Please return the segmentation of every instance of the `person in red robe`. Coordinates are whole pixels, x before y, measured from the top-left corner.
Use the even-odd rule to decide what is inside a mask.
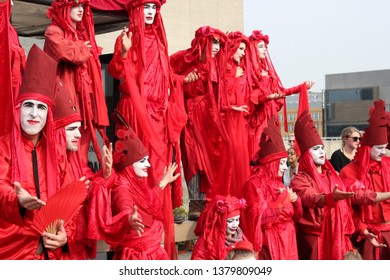
[[[16,103],[13,127],[12,132],[1,137],[0,144],[0,202],[3,208],[0,214],[0,259],[61,259],[63,254],[67,251],[67,236],[63,223],[59,223],[57,227],[58,231],[56,235],[44,231],[41,236],[29,233],[35,215],[39,208],[43,207],[45,203],[59,188],[58,176],[56,166],[56,157],[53,130],[53,116],[52,111],[55,91],[57,63],[34,44],[29,53],[21,87]]]
[[[258,154],[258,145],[262,131],[266,127],[268,120],[279,112],[285,104],[285,98],[290,95],[306,91],[311,88],[314,83],[310,81],[307,81],[297,86],[288,89],[284,88],[279,77],[278,76],[268,52],[269,39],[268,35],[263,35],[261,30],[254,30],[249,37],[252,59],[253,69],[257,78],[257,89],[251,91],[251,96],[249,97],[250,103],[248,122],[249,130],[249,151],[251,159],[255,161]],[[284,118],[286,121],[286,108],[285,106]]]
[[[191,260],[222,260],[226,259],[229,247],[238,242],[247,239],[239,226],[241,213],[246,204],[245,199],[239,199],[233,196],[224,196],[216,195],[208,204],[200,216],[194,231],[199,237],[196,242],[193,249]]]
[[[89,0],[54,0],[47,13],[52,22],[45,32],[45,36],[44,51],[59,63],[57,72],[59,77],[71,92],[73,100],[80,109],[82,120],[81,132],[83,136],[80,145],[81,152],[83,161],[88,165],[88,151],[92,140],[94,150],[100,163],[102,163],[100,148],[97,138],[96,131],[97,129],[104,141],[107,142],[107,138],[103,128],[109,126],[107,107],[105,101],[99,56],[102,50],[96,43],[94,29],[93,16],[89,4]]]
[[[301,156],[299,168],[299,173],[295,175],[291,182],[290,187],[301,198],[303,210],[303,214],[300,220],[296,222],[298,252],[299,258],[304,260],[311,259],[339,260],[344,258],[345,253],[353,249],[350,238],[354,231],[354,226],[352,218],[352,212],[349,199],[354,195],[354,192],[347,192],[343,182],[326,157],[324,149],[324,145],[312,119],[309,111],[305,110],[297,119],[294,130],[295,138],[301,152]]]
[[[109,192],[109,190],[113,185],[116,177],[112,167],[112,148],[103,146],[102,150],[103,158],[103,162],[102,169],[95,174],[87,165],[83,163],[79,147],[81,135],[79,130],[81,126],[81,118],[79,109],[73,101],[71,93],[61,81],[58,80],[55,101],[55,109],[53,114],[54,122],[54,134],[57,150],[57,159],[60,177],[60,182],[62,186],[66,186],[76,180],[90,180],[90,185],[88,189],[89,193],[88,197],[81,208],[68,224],[66,228],[68,239],[69,259],[79,260],[92,259],[96,258],[96,239],[87,234],[98,232],[98,220],[97,216],[101,216],[101,209],[97,210],[98,207],[107,209],[110,205],[95,204],[101,200],[100,196],[103,191]]]
[[[197,29],[189,49],[180,51],[170,56],[171,67],[176,74],[183,75],[196,71],[200,77],[198,80],[184,85],[185,108],[188,115],[188,121],[183,131],[181,144],[183,153],[183,165],[186,181],[190,182],[196,174],[200,174],[200,184],[193,187],[190,193],[195,193],[194,198],[199,202],[204,200],[204,193],[208,201],[215,195],[227,195],[229,191],[231,172],[231,162],[229,154],[229,140],[221,117],[219,99],[223,90],[226,60],[226,46],[228,39],[224,33],[217,29],[209,26],[204,26]],[[204,204],[200,209],[204,208]]]
[[[356,239],[353,239],[360,250],[363,259],[370,260],[380,259],[381,260],[390,260],[390,254],[390,160],[386,155],[386,147],[388,143],[387,133],[389,124],[385,107],[385,102],[381,100],[374,101],[374,106],[370,111],[369,125],[365,130],[361,144],[358,148],[354,160],[343,168],[340,173],[340,176],[350,190],[356,192],[353,201],[354,217],[356,228]]]
[[[119,139],[115,144],[114,168],[117,170],[117,179],[112,190],[112,209],[113,217],[127,215],[128,219],[128,223],[116,232],[119,238],[110,240],[109,243],[114,251],[114,259],[131,260],[165,260],[170,258],[167,252],[161,245],[163,233],[163,219],[164,221],[162,202],[163,189],[172,182],[178,178],[179,174],[173,175],[178,166],[175,162],[165,168],[166,171],[158,184],[151,186],[147,180],[148,174],[148,169],[150,166],[148,152],[131,127],[127,127],[127,131],[120,129],[117,131]]]
[[[1,78],[0,76],[1,99],[3,104],[4,104],[0,111],[1,112],[0,119],[4,122],[0,129],[0,136],[10,133],[12,129],[13,117],[13,111],[16,99],[18,95],[26,62],[26,57],[24,49],[20,44],[17,32],[10,22],[12,0],[0,0],[0,36],[2,39],[0,45],[1,61],[0,66]]]
[[[301,200],[294,191],[284,186],[282,180],[283,174],[287,169],[287,155],[280,131],[279,120],[273,117],[268,121],[268,126],[264,129],[260,142],[259,166],[253,169],[252,174],[247,181],[244,188],[243,196],[247,203],[242,219],[243,230],[249,241],[253,243],[255,249],[258,255],[258,259],[279,260],[298,260],[298,254],[296,236],[296,232],[294,223],[300,219],[302,215],[302,207]]]
[[[172,77],[169,64],[168,49],[166,35],[160,9],[166,0],[136,0],[128,2],[126,7],[129,15],[130,27],[124,29],[115,42],[113,57],[108,66],[108,70],[112,77],[123,80],[120,86],[121,96],[116,108],[134,130],[148,151],[153,169],[147,179],[151,185],[156,185],[164,174],[164,170],[168,163],[173,160],[179,164],[181,160],[181,153],[179,147],[179,140],[181,131],[187,120],[181,93],[184,78]],[[165,240],[165,244],[170,243],[172,247],[168,254],[174,253],[176,249],[174,242],[174,229],[172,209],[182,204],[182,189],[181,180],[176,180],[171,188],[164,188],[164,218],[165,238],[171,238],[171,240]]]
[[[225,81],[225,89],[222,93],[220,98],[221,106],[221,111],[225,126],[229,139],[230,152],[232,165],[232,176],[229,194],[238,197],[242,197],[242,190],[245,183],[250,174],[250,163],[248,147],[248,129],[247,125],[248,107],[248,100],[252,86],[251,74],[252,68],[250,62],[249,48],[247,47],[249,44],[248,38],[242,33],[237,31],[228,33],[229,42],[228,43],[228,48]],[[237,153],[238,149],[241,152]]]

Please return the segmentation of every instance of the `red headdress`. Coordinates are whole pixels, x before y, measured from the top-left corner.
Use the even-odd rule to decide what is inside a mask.
[[[387,114],[385,110],[385,102],[382,100],[376,100],[374,103],[374,107],[371,108],[369,113],[370,117],[368,121],[369,125],[365,130],[361,144],[370,146],[377,145],[387,144],[388,142],[387,134],[388,124]]]
[[[66,133],[65,128],[66,126],[75,122],[81,122],[81,117],[79,109],[74,102],[72,97],[69,91],[62,81],[57,78],[56,92],[53,116],[54,120],[54,126],[55,130],[54,132],[58,155],[57,153],[58,162],[60,166],[65,171],[65,165],[61,166],[63,164],[68,163],[73,175],[72,179],[79,179],[84,175],[82,169],[84,165],[81,155],[80,150],[76,151],[68,152],[66,145]]]
[[[298,144],[300,151],[302,155],[308,150],[312,147],[316,145],[323,145],[323,142],[311,117],[309,111],[304,111],[297,119],[295,124],[294,131],[295,139]]]
[[[112,115],[116,122],[128,130],[120,129],[117,131],[117,135],[118,139],[115,143],[114,163],[114,167],[116,171],[120,171],[136,162],[148,155],[147,150],[132,128],[128,125],[121,114],[116,110]]]
[[[93,15],[90,6],[90,0],[54,0],[50,8],[48,9],[47,14],[48,18],[55,24],[65,31],[65,37],[68,39],[82,39],[86,41],[89,40],[92,46],[91,52],[94,58],[97,59],[100,53],[95,38]],[[75,29],[72,23],[70,16],[70,9],[75,6],[83,3],[84,14],[81,22],[77,24],[77,28]]]
[[[287,157],[288,155],[286,151],[280,131],[280,126],[278,118],[274,115],[268,122],[268,126],[264,130],[261,136],[260,143],[259,160],[261,164],[265,164],[272,161]]]
[[[47,183],[48,197],[55,193],[58,187],[58,183],[56,171],[56,160],[55,145],[53,141],[53,115],[52,111],[55,92],[56,78],[57,62],[50,57],[34,44],[30,50],[19,94],[16,100],[14,119],[13,136],[13,147],[12,156],[13,176],[12,180],[20,182],[28,182],[28,172],[25,171],[26,157],[22,142],[22,133],[20,115],[20,108],[24,100],[36,100],[44,103],[48,105],[48,111],[46,124],[43,130],[42,137],[44,137],[46,142],[46,158],[44,159],[47,169],[47,175],[46,173]]]
[[[55,129],[64,127],[70,124],[81,120],[80,110],[74,102],[69,92],[66,87],[59,79],[57,83],[55,100],[53,116],[54,119]]]
[[[202,235],[207,243],[207,248],[210,252],[210,255],[217,259],[224,259],[226,251],[225,247],[226,231],[226,219],[235,216],[240,215],[241,211],[246,205],[246,201],[243,199],[239,199],[233,196],[225,196],[216,195],[207,205],[203,211],[198,221],[194,231],[196,235]]]

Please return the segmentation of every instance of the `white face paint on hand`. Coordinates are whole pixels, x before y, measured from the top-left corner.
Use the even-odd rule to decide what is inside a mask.
[[[240,219],[240,215],[238,215],[226,219],[227,224],[226,233],[232,235],[234,235],[236,232],[240,222],[239,219]]]
[[[287,158],[284,158],[280,159],[280,160],[278,172],[278,177],[282,177],[284,173],[287,169]]]
[[[146,25],[150,25],[153,24],[156,13],[157,8],[156,4],[152,3],[147,3],[145,4],[144,5],[144,15],[145,23]]]
[[[382,157],[386,154],[386,149],[387,143],[385,144],[379,145],[375,145],[371,147],[370,156],[371,159],[377,161],[381,161]]]
[[[145,156],[145,157],[138,161],[133,163],[134,172],[138,178],[143,178],[148,177],[148,174],[147,169],[151,166],[148,160],[149,156]]]
[[[309,150],[313,160],[316,166],[321,166],[325,164],[326,155],[325,154],[324,145],[318,145],[314,146]]]
[[[25,100],[22,104],[20,110],[20,115],[21,127],[24,132],[28,137],[29,139],[33,141],[37,140],[41,132],[46,125],[48,110],[48,105],[42,102],[30,99],[31,100]]]
[[[76,152],[78,149],[78,144],[81,137],[81,132],[80,134],[79,128],[81,127],[81,123],[82,122],[78,121],[65,126],[66,142],[66,147],[68,151]]]

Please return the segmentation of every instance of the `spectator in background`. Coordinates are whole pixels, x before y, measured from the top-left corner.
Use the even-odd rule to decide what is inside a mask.
[[[339,149],[334,152],[331,157],[330,162],[335,170],[339,173],[343,167],[344,167],[352,161],[355,155],[356,151],[360,144],[361,140],[361,134],[359,130],[355,127],[350,126],[343,129],[341,135],[342,144],[342,148]]]
[[[284,173],[283,178],[283,182],[286,187],[290,187],[290,183],[294,175],[298,173],[299,157],[295,151],[296,150],[292,147],[291,147],[287,149],[288,156],[287,160],[287,164],[288,168],[287,169]]]
[[[295,139],[295,135],[293,134],[289,134],[288,137],[288,143],[289,147],[294,147]]]

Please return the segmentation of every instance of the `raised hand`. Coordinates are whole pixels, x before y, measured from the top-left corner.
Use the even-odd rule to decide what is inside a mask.
[[[180,173],[173,175],[176,170],[178,166],[177,163],[170,163],[170,165],[164,169],[164,173],[163,177],[158,185],[160,188],[164,189],[166,185],[176,180],[180,175]]]
[[[32,210],[37,209],[45,205],[46,205],[46,203],[40,199],[39,200],[36,196],[32,196],[23,188],[22,188],[20,183],[15,181],[14,184],[15,193],[16,193],[18,201],[20,206],[28,210]]]
[[[305,82],[306,84],[307,89],[309,89],[316,83],[312,81],[307,81]]]
[[[137,211],[137,206],[135,206],[134,205],[132,214],[131,215],[130,214],[128,219],[130,227],[136,231],[139,237],[141,237],[144,230],[143,231],[144,225],[142,224],[142,220],[140,216]]]
[[[102,149],[103,157],[102,159],[103,177],[106,179],[110,177],[112,172],[112,166],[113,162],[112,155],[112,143],[110,143],[108,148],[105,144]]]
[[[128,29],[125,25],[120,35],[122,45],[121,52],[121,56],[124,58],[128,57],[127,56],[127,54],[132,45],[132,35],[131,31],[127,36]]]

